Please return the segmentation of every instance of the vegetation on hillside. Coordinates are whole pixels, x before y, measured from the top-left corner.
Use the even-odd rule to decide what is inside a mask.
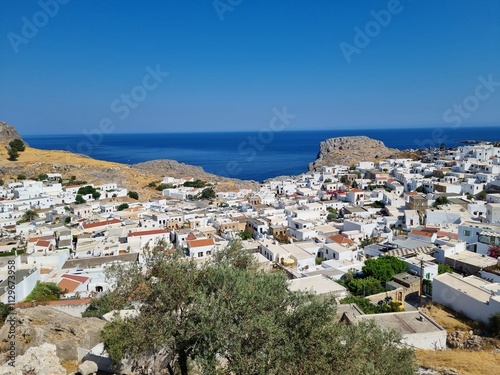
[[[25,146],[23,141],[19,139],[15,139],[9,142],[9,148],[8,152],[9,158],[7,159],[11,161],[15,161],[17,160],[19,156],[19,152],[21,152],[25,151]]]

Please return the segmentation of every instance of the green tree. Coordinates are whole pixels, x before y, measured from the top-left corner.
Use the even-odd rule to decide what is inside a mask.
[[[365,276],[373,276],[374,278],[383,282],[386,282],[392,279],[395,274],[403,272],[408,268],[405,262],[393,256],[382,256],[375,259],[369,259],[365,261],[365,264],[362,269]]]
[[[18,174],[20,175],[17,175],[17,179],[20,180],[26,180],[26,175],[22,174]]]
[[[133,191],[130,191],[126,194],[131,198],[137,200],[139,199],[139,194],[137,192]]]
[[[161,184],[160,184],[156,186],[156,190],[161,191],[163,191],[165,189],[170,189],[175,187],[171,184],[163,183]]]
[[[77,194],[75,198],[75,203],[77,204],[81,204],[86,203],[86,201],[82,196],[81,194]]]
[[[199,180],[192,181],[188,181],[184,182],[183,186],[187,187],[191,187],[200,188],[204,187],[207,185],[206,182],[203,181],[198,179]]]
[[[433,207],[437,207],[441,205],[443,205],[449,203],[448,198],[444,196],[440,196],[439,198],[438,196],[433,204]]]
[[[486,200],[487,192],[486,190],[482,190],[482,191],[475,195],[476,199],[481,200]]]
[[[33,221],[34,220],[39,217],[38,213],[36,211],[32,210],[28,210],[26,211],[25,211],[22,217],[24,221],[29,222]]]
[[[57,284],[53,283],[47,283],[38,281],[36,285],[30,294],[26,297],[25,302],[37,302],[54,301],[60,299],[60,297],[64,292]]]
[[[252,238],[252,233],[248,231],[240,231],[238,234],[239,237],[243,240],[248,240]]]
[[[124,203],[120,204],[117,208],[117,211],[122,211],[128,208],[129,208],[129,207],[128,203]]]
[[[285,375],[340,374],[409,375],[415,373],[414,351],[399,344],[401,337],[390,331],[381,330],[372,323],[364,323],[347,326],[336,321],[334,299],[321,298],[309,293],[289,292],[286,274],[279,272],[264,273],[253,268],[247,253],[241,251],[241,246],[236,243],[223,256],[203,265],[159,251],[146,253],[147,273],[134,264],[127,269],[116,266],[119,273],[113,273],[117,289],[110,293],[118,293],[129,301],[141,302],[139,315],[125,320],[117,319],[105,326],[102,337],[106,348],[112,359],[116,361],[128,358],[139,374],[160,373],[165,369],[168,374],[188,375],[193,367],[196,374],[254,374]],[[242,255],[246,260],[240,262]]]
[[[443,263],[439,263],[438,266],[438,274],[449,273],[453,273],[453,269],[449,266]]]
[[[10,148],[8,151],[9,158],[7,159],[10,161],[16,161],[18,159],[19,155],[19,154],[18,150],[14,148]]]
[[[331,222],[338,219],[338,214],[334,213],[329,213],[326,218],[327,223],[328,222]]]
[[[352,294],[356,296],[366,296],[380,293],[384,292],[385,288],[382,285],[381,281],[374,277],[371,276],[367,277],[359,278],[354,278],[346,284],[347,287]]]
[[[101,195],[101,194],[98,190],[93,187],[89,185],[85,186],[78,189],[77,194],[86,195],[91,194],[93,198],[94,199],[98,199]]]
[[[340,304],[350,304],[354,303],[355,304],[366,314],[374,314],[379,313],[378,308],[378,306],[371,303],[370,300],[364,297],[360,296],[350,296],[345,298],[340,301]]]
[[[421,184],[421,186],[419,186],[416,188],[416,192],[423,193],[424,193],[424,188]]]
[[[82,313],[82,317],[93,317],[102,318],[106,314],[114,310],[119,310],[132,307],[125,298],[122,298],[119,294],[111,293],[106,293],[101,297],[97,299],[93,299],[90,303],[86,310]]]
[[[15,139],[9,142],[9,147],[10,145],[11,149],[15,149],[20,152],[26,151],[25,150],[25,145],[23,141],[19,139]]]
[[[213,188],[206,188],[202,191],[201,196],[201,198],[204,199],[212,199],[216,198],[216,194]]]

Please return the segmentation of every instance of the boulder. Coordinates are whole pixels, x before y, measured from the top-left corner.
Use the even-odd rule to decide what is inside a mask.
[[[93,361],[85,360],[78,368],[78,373],[81,375],[91,375],[97,373],[98,369],[98,365],[94,362]]]
[[[29,348],[24,355],[17,356],[14,361],[14,366],[8,363],[0,366],[0,374],[5,375],[66,375],[66,370],[61,365],[56,353],[56,346],[52,344],[46,343],[39,346]]]
[[[23,355],[29,348],[39,346],[45,343],[51,343],[55,345],[57,354],[61,361],[77,360],[77,348],[90,349],[100,342],[100,333],[106,322],[100,319],[94,318],[78,318],[47,306],[37,306],[37,307],[25,309],[16,309],[9,318],[16,321],[15,327],[16,343],[15,349],[16,355]],[[0,328],[0,364],[7,363],[10,339],[8,339],[10,324],[6,324]]]

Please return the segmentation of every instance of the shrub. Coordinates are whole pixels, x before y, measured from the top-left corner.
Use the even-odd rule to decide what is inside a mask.
[[[137,200],[139,199],[139,194],[137,192],[133,191],[129,191],[127,195],[131,198]]]

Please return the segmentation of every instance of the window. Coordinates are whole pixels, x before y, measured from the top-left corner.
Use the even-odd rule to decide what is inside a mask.
[[[471,236],[471,231],[469,230],[464,230],[463,233],[464,236],[469,237]]]
[[[203,257],[203,252],[198,252],[198,257]]]

